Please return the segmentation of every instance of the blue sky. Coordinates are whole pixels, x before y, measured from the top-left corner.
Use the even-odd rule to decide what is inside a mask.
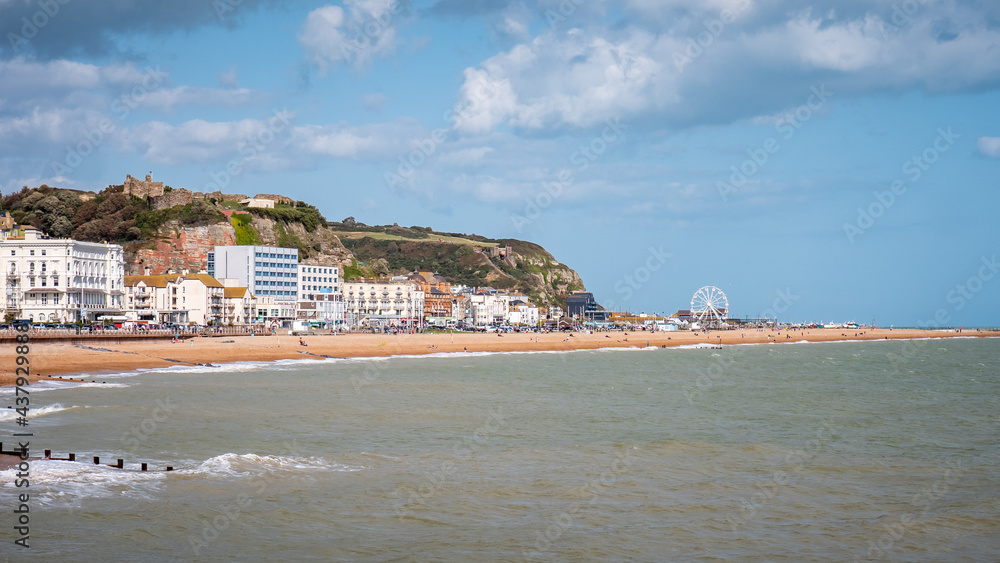
[[[1000,325],[1000,270],[996,212],[1000,207],[1000,6],[988,0],[790,2],[783,0],[606,0],[428,1],[354,0],[337,3],[253,0],[119,0],[108,2],[0,0],[0,191],[42,184],[92,190],[148,173],[174,187],[233,193],[281,193],[313,203],[332,221],[349,216],[370,224],[394,223],[536,241],[579,272],[599,302],[635,311],[660,312],[685,308],[698,287],[715,284],[726,292],[734,315],[779,314],[783,319],[967,326]]]

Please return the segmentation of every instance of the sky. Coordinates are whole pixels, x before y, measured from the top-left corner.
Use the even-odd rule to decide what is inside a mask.
[[[41,185],[98,191],[130,174],[197,191],[282,194],[315,204],[326,217],[534,241],[578,272],[601,305],[635,312],[668,313],[687,308],[696,289],[710,285],[725,291],[732,316],[775,316],[791,321],[876,323],[883,326],[1000,326],[1000,185],[1000,5],[992,0],[843,0],[816,3],[775,0],[347,0],[331,3],[296,0],[0,0],[0,192]]]

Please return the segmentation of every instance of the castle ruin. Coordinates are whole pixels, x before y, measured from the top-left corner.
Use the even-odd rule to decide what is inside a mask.
[[[164,182],[153,182],[150,175],[146,174],[145,181],[138,180],[130,175],[126,176],[123,192],[125,196],[132,196],[141,198],[162,196],[164,193]]]

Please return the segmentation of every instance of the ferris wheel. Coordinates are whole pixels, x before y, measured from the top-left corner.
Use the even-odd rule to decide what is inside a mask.
[[[728,300],[723,291],[714,286],[706,286],[697,290],[693,296],[691,302],[690,309],[692,317],[703,323],[707,321],[713,323],[723,324],[727,318],[728,312]]]

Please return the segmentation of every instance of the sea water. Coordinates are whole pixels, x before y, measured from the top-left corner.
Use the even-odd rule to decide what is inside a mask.
[[[88,383],[32,384],[31,452],[76,453],[81,462],[31,461],[29,488],[15,488],[16,470],[0,471],[0,555],[12,561],[33,560],[386,561],[998,561],[1000,551],[1000,339],[952,339],[530,353],[472,354],[239,364],[86,377]],[[30,492],[30,549],[15,545],[16,494]],[[0,438],[8,445],[19,428],[14,413],[0,411]],[[106,464],[124,458],[125,470],[91,464],[92,455]],[[14,405],[14,393],[0,389],[0,406]],[[139,463],[176,470],[139,472]]]

